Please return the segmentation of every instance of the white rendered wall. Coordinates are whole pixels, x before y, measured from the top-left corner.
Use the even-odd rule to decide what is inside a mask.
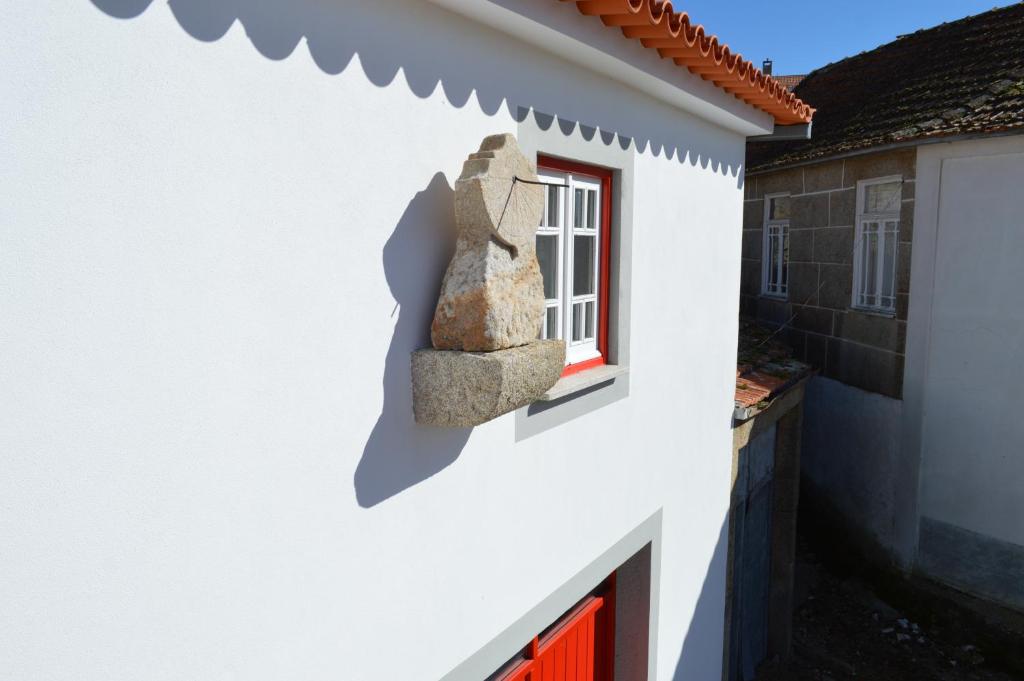
[[[1024,311],[1020,296],[1024,280],[1024,194],[1024,136],[922,147],[919,152],[919,205],[915,220],[915,238],[907,375],[909,415],[914,419],[921,468],[919,516],[927,517],[1005,542],[1024,546],[1024,424],[1019,415],[1019,391],[1024,379]]]
[[[4,138],[0,164],[0,462],[0,677],[15,679],[340,679],[358,681],[437,680],[661,507],[664,519],[657,649],[659,679],[711,679],[720,675],[739,267],[743,139],[418,0],[234,2],[100,0],[42,1],[0,7],[0,127]],[[440,277],[450,252],[451,187],[465,158],[486,134],[516,130],[520,104],[634,138],[635,171],[630,397],[517,444],[512,414],[464,434],[413,427],[408,392],[408,351],[424,344]],[[581,149],[607,142],[576,129],[571,132]]]

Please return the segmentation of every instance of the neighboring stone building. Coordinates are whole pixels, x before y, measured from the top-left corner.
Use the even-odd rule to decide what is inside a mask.
[[[901,37],[892,43],[817,70],[800,80],[794,93],[818,108],[811,141],[748,145],[741,295],[741,313],[776,326],[799,358],[813,364],[821,374],[807,386],[803,442],[803,502],[853,531],[845,535],[877,557],[993,600],[1024,609],[1024,430],[1016,413],[1024,329],[1019,295],[1024,279],[1024,4],[1018,4]]]
[[[798,358],[813,363],[825,376],[862,389],[897,399],[901,399],[914,202],[915,150],[910,148],[836,159],[766,173],[747,171],[740,314],[775,324],[789,324],[786,335]],[[857,182],[888,176],[900,176],[902,185],[894,309],[882,314],[852,307]],[[767,296],[763,290],[765,196],[784,196],[789,205],[788,229],[787,292]]]

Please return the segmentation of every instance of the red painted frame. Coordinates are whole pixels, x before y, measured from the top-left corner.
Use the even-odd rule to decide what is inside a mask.
[[[599,256],[600,264],[600,279],[598,283],[598,302],[600,321],[598,330],[597,347],[600,357],[566,366],[562,373],[563,377],[591,368],[608,364],[608,347],[611,245],[611,228],[612,188],[613,170],[544,155],[538,155],[537,162],[538,168],[587,176],[600,181],[602,194],[601,219],[601,239]]]
[[[534,637],[523,650],[521,659],[498,677],[500,681],[614,681],[616,573],[612,573],[595,591],[581,601],[543,634]]]

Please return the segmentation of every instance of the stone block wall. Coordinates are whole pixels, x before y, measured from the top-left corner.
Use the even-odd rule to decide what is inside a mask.
[[[856,387],[895,398],[902,398],[902,388],[914,213],[916,149],[911,148],[834,160],[747,176],[745,190],[741,292],[741,314],[774,325],[788,324],[783,333],[798,358],[814,365],[826,376]],[[857,181],[900,174],[904,178],[897,271],[897,303],[894,317],[852,309],[853,267]],[[789,192],[791,200],[789,282],[787,301],[761,295],[764,195]]]

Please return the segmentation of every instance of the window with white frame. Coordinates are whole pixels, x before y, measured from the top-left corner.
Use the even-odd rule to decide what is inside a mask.
[[[762,293],[767,296],[786,298],[788,293],[789,236],[790,198],[789,194],[775,194],[765,196],[763,233],[764,237],[762,263]]]
[[[877,312],[890,313],[895,310],[897,265],[900,209],[902,200],[902,177],[888,177],[858,182],[856,195],[857,205],[854,259],[853,307]]]
[[[540,181],[550,184],[546,187],[544,213],[536,236],[537,256],[542,272],[546,307],[541,336],[548,339],[565,339],[567,348],[567,373],[605,363],[607,331],[608,232],[609,224],[607,191],[610,186],[610,174],[594,168],[592,175],[580,171],[581,165],[553,160],[541,161],[539,172]]]

